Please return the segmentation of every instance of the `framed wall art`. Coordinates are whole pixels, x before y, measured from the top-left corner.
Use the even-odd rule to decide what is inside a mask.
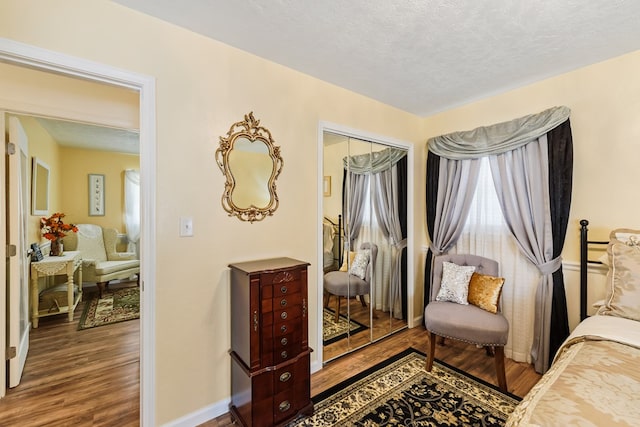
[[[330,197],[331,195],[331,176],[324,176],[323,181],[323,196],[326,197]]]
[[[88,174],[88,187],[89,209],[89,216],[105,216],[105,176],[102,174]]]

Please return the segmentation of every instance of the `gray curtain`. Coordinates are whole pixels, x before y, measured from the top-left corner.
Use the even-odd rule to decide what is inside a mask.
[[[354,173],[363,174],[368,174],[375,173],[386,170],[397,163],[401,159],[407,155],[407,150],[390,147],[379,151],[346,157],[343,160],[344,168]]]
[[[432,138],[428,141],[428,150],[439,156],[454,159],[468,159],[500,154],[520,147],[526,144],[553,129],[568,119],[570,115],[570,109],[564,106],[556,106],[538,113],[525,116],[510,121],[477,128],[473,130],[456,132]]]
[[[343,206],[347,208],[343,213],[344,222],[346,226],[345,234],[347,237],[348,250],[353,250],[354,243],[358,236],[363,223],[364,211],[364,200],[366,196],[366,192],[369,191],[369,176],[353,173],[349,171],[346,174],[349,190],[345,196],[345,200],[343,200]]]
[[[392,252],[390,286],[389,304],[391,315],[402,320],[401,289],[401,260],[402,250],[406,245],[406,239],[403,240],[398,209],[397,167],[393,166],[372,176],[373,182],[372,202],[377,219],[383,233],[390,242],[393,248]]]
[[[426,176],[440,176],[436,192],[433,183],[427,182],[427,197],[438,194],[435,208],[432,200],[427,200],[427,226],[430,231],[433,223],[432,242],[426,260],[449,249],[459,237],[457,216],[449,214],[442,208],[454,209],[448,206],[448,199],[471,198],[473,194],[453,196],[457,190],[454,185],[443,184],[443,174],[451,174],[451,169],[444,170],[443,166],[451,162],[463,162],[489,155],[494,181],[504,216],[523,253],[539,268],[542,277],[537,290],[535,306],[534,342],[531,353],[538,373],[548,369],[552,348],[548,338],[556,331],[551,331],[553,300],[554,296],[552,276],[554,272],[562,285],[560,252],[562,243],[557,246],[557,258],[553,258],[553,238],[563,243],[567,225],[558,224],[558,232],[563,236],[553,235],[551,213],[550,184],[563,189],[558,193],[568,199],[558,215],[568,214],[570,198],[562,191],[567,191],[570,197],[572,164],[571,137],[569,123],[570,109],[563,105],[506,122],[478,128],[470,131],[456,132],[428,139],[428,146],[432,167],[436,169],[434,162],[438,161],[440,170]],[[564,170],[558,176],[568,182],[549,183],[549,164],[547,134],[563,126],[567,127],[568,143],[558,145],[569,148],[561,152],[564,157],[556,162],[555,168]],[[558,307],[559,315],[566,317],[566,307]],[[462,200],[457,208],[461,212],[465,209]],[[456,223],[447,226],[440,223],[450,220]],[[425,273],[425,289],[430,278]],[[564,302],[563,286],[560,286],[561,296]],[[557,222],[565,223],[567,218]],[[468,206],[463,217],[467,216]],[[427,265],[424,272],[430,271]]]
[[[456,243],[464,227],[475,191],[480,164],[478,159],[458,160],[452,160],[441,157],[439,166],[438,191],[438,198],[436,204],[436,212],[434,224],[434,230],[431,240],[430,249],[435,256],[445,253]]]
[[[537,372],[545,372],[549,366],[549,342],[552,298],[553,294],[553,274],[560,266],[562,258],[553,256],[553,234],[550,211],[548,147],[546,133],[535,141],[503,154],[489,157],[494,183],[503,214],[509,228],[523,254],[540,270],[541,276],[536,293],[534,331],[534,339],[531,351],[532,359]]]

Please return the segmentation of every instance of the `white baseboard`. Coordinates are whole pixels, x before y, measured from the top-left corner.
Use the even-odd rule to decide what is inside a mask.
[[[163,427],[193,427],[201,424],[205,422],[216,418],[228,412],[229,408],[230,399],[225,399],[179,418],[163,425]]]

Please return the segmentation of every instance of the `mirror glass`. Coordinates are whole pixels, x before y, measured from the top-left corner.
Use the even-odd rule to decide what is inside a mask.
[[[241,209],[247,209],[253,206],[259,208],[267,207],[270,203],[271,197],[269,190],[269,180],[274,170],[274,165],[269,153],[268,145],[260,139],[252,141],[243,136],[235,139],[232,150],[228,157],[229,169],[235,180],[235,186],[231,195],[233,204]]]
[[[275,146],[269,130],[259,125],[260,121],[255,119],[252,112],[245,116],[243,121],[234,123],[225,137],[220,137],[220,146],[216,151],[216,161],[226,179],[224,192],[222,198],[222,205],[225,211],[241,220],[252,222],[261,220],[268,216],[273,215],[278,206],[279,202],[276,190],[276,180],[282,170],[283,164],[279,147]]]
[[[47,215],[49,212],[49,181],[50,169],[48,165],[39,159],[34,157],[32,167],[32,215]]]
[[[407,326],[407,285],[406,262],[407,204],[407,161],[406,150],[390,147],[384,144],[330,132],[323,132],[323,175],[332,187],[331,191],[325,191],[323,199],[323,249],[324,291],[323,305],[323,358],[325,362],[385,337]],[[370,257],[369,276],[365,276],[363,293],[363,280],[352,274],[352,268],[357,269],[357,255],[368,251]],[[326,291],[344,280],[345,284],[340,296],[339,317],[335,315],[338,305],[338,296]]]

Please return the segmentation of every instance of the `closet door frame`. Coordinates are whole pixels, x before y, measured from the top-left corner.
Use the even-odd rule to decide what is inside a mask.
[[[323,196],[324,144],[324,133],[329,132],[342,135],[346,137],[358,139],[406,150],[407,154],[407,287],[407,323],[409,328],[415,327],[418,322],[414,314],[415,275],[414,240],[414,145],[410,143],[393,138],[372,133],[325,121],[320,121],[318,128],[318,160],[317,193],[318,197],[317,228],[317,265],[323,266],[323,235],[322,224],[324,203]],[[322,268],[318,268],[317,287],[317,309],[318,317],[316,323],[317,328],[315,350],[318,356],[312,367],[312,372],[322,369],[323,361],[323,345],[322,341],[323,331],[322,315],[323,311],[323,277],[324,273]]]

